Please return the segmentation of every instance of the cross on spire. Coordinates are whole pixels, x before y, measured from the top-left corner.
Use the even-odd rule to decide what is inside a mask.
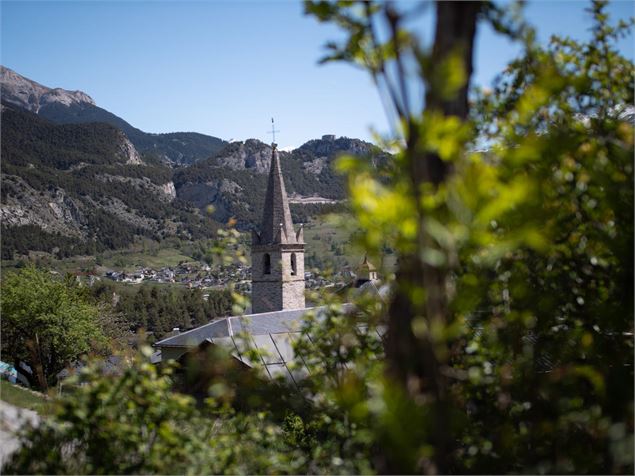
[[[273,145],[275,145],[275,133],[280,131],[275,129],[274,120],[275,119],[271,118],[272,128],[272,130],[268,133],[272,134],[273,138]]]

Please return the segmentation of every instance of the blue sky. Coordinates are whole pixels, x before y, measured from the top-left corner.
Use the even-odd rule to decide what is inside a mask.
[[[143,2],[138,1],[12,2],[2,0],[1,5],[1,63],[21,74],[47,86],[81,90],[93,97],[98,105],[122,117],[135,126],[149,132],[195,131],[228,139],[241,140],[252,137],[269,141],[270,116],[275,116],[280,146],[297,146],[309,139],[330,133],[368,139],[370,127],[386,133],[388,126],[378,95],[366,73],[344,64],[317,65],[326,41],[342,37],[338,30],[303,15],[303,4],[294,1],[260,2],[234,1],[171,2],[167,1]],[[529,2],[526,13],[544,41],[554,32],[580,38],[588,37],[589,20],[584,10],[588,2],[572,1]],[[516,46],[483,27],[477,37],[475,82],[485,86],[519,50]],[[614,19],[633,17],[635,3],[630,0],[611,3],[610,11]],[[629,38],[620,45],[623,52],[633,58],[633,39]]]

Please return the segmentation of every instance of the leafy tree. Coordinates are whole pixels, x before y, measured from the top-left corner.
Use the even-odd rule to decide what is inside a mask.
[[[84,288],[80,288],[70,276],[64,280],[54,278],[49,272],[37,269],[31,266],[12,273],[8,273],[3,277],[1,290],[2,330],[3,341],[2,350],[2,359],[17,363],[24,360],[34,371],[36,386],[43,390],[54,382],[58,373],[81,356],[92,351],[103,350],[107,344],[98,322],[98,308],[92,301]]]

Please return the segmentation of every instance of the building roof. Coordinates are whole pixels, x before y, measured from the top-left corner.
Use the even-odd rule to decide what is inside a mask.
[[[267,189],[265,197],[263,216],[259,234],[257,235],[259,244],[287,243],[292,244],[297,243],[296,235],[294,231],[289,204],[281,169],[279,156],[276,144],[272,144],[272,157]]]
[[[264,369],[267,378],[274,379],[280,376],[296,384],[310,373],[307,367],[296,362],[292,343],[298,339],[309,338],[301,333],[302,319],[307,312],[314,312],[319,319],[326,306],[305,309],[285,310],[241,316],[226,317],[175,336],[168,337],[154,344],[157,348],[174,347],[191,350],[207,342],[225,347],[237,359],[252,368],[255,364],[246,354],[247,346],[259,351],[261,360],[260,364]],[[349,304],[343,304],[343,312],[349,312],[354,308]],[[379,339],[386,330],[382,328],[377,330]],[[245,336],[249,341],[238,338],[239,334]]]
[[[358,290],[355,295],[358,295],[367,293],[377,297],[384,302],[388,302],[391,290],[389,285],[385,284],[381,281],[377,279],[370,280],[356,280],[355,286]]]
[[[294,332],[299,331],[302,323],[302,317],[309,311],[319,312],[321,307],[284,310],[240,316],[232,316],[218,319],[199,327],[164,339],[154,344],[157,347],[192,347],[196,346],[208,338],[230,337],[242,332],[246,332],[252,335],[261,335]]]

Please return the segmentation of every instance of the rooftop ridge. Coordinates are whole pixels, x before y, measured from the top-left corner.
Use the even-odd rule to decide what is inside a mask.
[[[200,331],[202,329],[218,324],[223,321],[228,322],[226,321],[230,316],[224,316],[226,317],[217,318],[207,323],[184,332],[180,332],[179,334],[166,337],[154,343],[153,346],[158,346],[165,343],[165,342],[175,338],[185,336],[196,331]]]
[[[288,309],[277,311],[222,317],[203,325],[179,334],[165,338],[153,344],[153,347],[166,347],[175,346],[179,347],[188,346],[188,343],[197,340],[201,341],[208,337],[216,338],[222,336],[231,336],[237,332],[241,332],[246,328],[254,327],[259,328],[259,324],[264,324],[267,326],[279,327],[277,323],[271,323],[270,319],[277,317],[281,317],[285,320],[292,320],[296,321],[301,320],[304,315],[309,312],[318,312],[325,306],[316,306],[308,308]],[[205,337],[201,337],[201,332],[205,332],[206,329],[210,329],[214,324],[225,331],[216,336],[205,334]],[[290,332],[290,328],[286,327],[282,330],[268,329],[267,333]],[[188,335],[196,338],[192,341],[188,340]]]

